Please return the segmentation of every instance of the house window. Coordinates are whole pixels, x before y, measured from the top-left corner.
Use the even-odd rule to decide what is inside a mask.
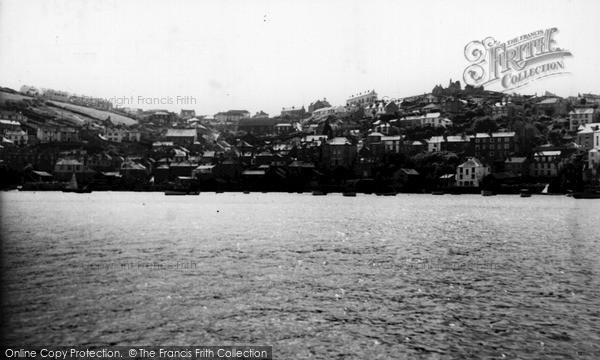
[[[494,156],[494,151],[490,151],[490,156]]]
[[[475,179],[475,174],[471,174],[471,179]]]

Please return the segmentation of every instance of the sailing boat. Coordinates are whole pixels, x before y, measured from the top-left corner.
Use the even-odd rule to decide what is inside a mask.
[[[62,191],[65,192],[86,193],[91,193],[91,189],[88,187],[83,188],[79,188],[78,185],[75,174],[74,172],[70,181]]]
[[[542,191],[541,192],[542,195],[548,195],[549,184],[546,184],[546,185]]]

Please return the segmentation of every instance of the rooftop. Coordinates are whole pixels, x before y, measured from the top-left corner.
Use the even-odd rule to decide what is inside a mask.
[[[196,137],[197,133],[196,129],[169,129],[167,132],[166,137]]]
[[[593,108],[575,108],[568,114],[593,114],[594,110]]]
[[[493,138],[494,137],[513,137],[515,136],[515,132],[496,132],[491,134]],[[478,133],[473,136],[473,137],[478,138],[489,138],[490,136],[490,134],[486,133]]]

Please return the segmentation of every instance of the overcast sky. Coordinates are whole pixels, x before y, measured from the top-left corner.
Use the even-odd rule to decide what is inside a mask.
[[[72,1],[52,0],[46,1],[0,0],[0,85],[17,89],[24,84],[107,98],[134,96],[133,107],[178,109],[193,108],[199,114],[212,114],[230,109],[263,110],[274,116],[284,107],[302,107],[324,97],[333,105],[343,105],[350,95],[375,88],[380,97],[402,97],[430,92],[435,84],[447,85],[450,79],[463,81],[463,71],[469,64],[464,56],[465,45],[472,40],[481,40],[490,36],[501,42],[541,29],[558,27],[557,46],[572,51],[573,57],[565,58],[566,75],[540,80],[518,91],[525,94],[550,91],[562,96],[575,95],[579,92],[600,93],[600,1],[543,0],[539,1],[297,1],[151,1]],[[136,103],[139,96],[147,98],[172,98],[173,105],[146,105]],[[176,104],[177,96],[190,96],[198,100],[195,105]],[[498,85],[491,90],[502,90]]]

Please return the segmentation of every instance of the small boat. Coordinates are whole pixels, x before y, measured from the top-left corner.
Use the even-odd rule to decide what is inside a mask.
[[[62,192],[73,193],[91,193],[92,191],[90,187],[88,186],[81,188],[78,185],[75,174],[74,172],[70,181],[65,187],[62,191]]]
[[[596,190],[586,190],[588,191],[578,192],[574,192],[572,195],[573,198],[578,199],[600,199],[600,191]]]
[[[549,188],[549,184],[546,184],[542,191],[541,192],[542,195],[546,195],[550,194],[548,192]]]
[[[434,190],[436,191],[432,191],[432,195],[444,195],[444,191],[442,190]]]
[[[489,190],[482,190],[481,193],[482,196],[495,196],[496,194]]]
[[[90,193],[92,192],[91,188],[88,187],[90,186],[87,186],[83,188],[79,188],[74,192],[79,193]]]
[[[530,189],[521,189],[520,192],[520,197],[525,197],[523,198],[531,197],[532,194],[531,193],[529,190]]]
[[[187,191],[175,190],[165,190],[164,193],[166,196],[181,195],[187,195]]]
[[[323,196],[327,195],[327,193],[323,191],[316,190],[312,192],[312,195],[315,196]]]
[[[250,191],[244,191],[243,194],[250,194]]]
[[[343,196],[348,197],[356,197],[357,195],[357,193],[356,192],[348,191],[347,192],[343,192]]]
[[[178,190],[165,190],[164,193],[167,196],[174,196],[193,195],[198,195],[201,193],[198,191]]]

